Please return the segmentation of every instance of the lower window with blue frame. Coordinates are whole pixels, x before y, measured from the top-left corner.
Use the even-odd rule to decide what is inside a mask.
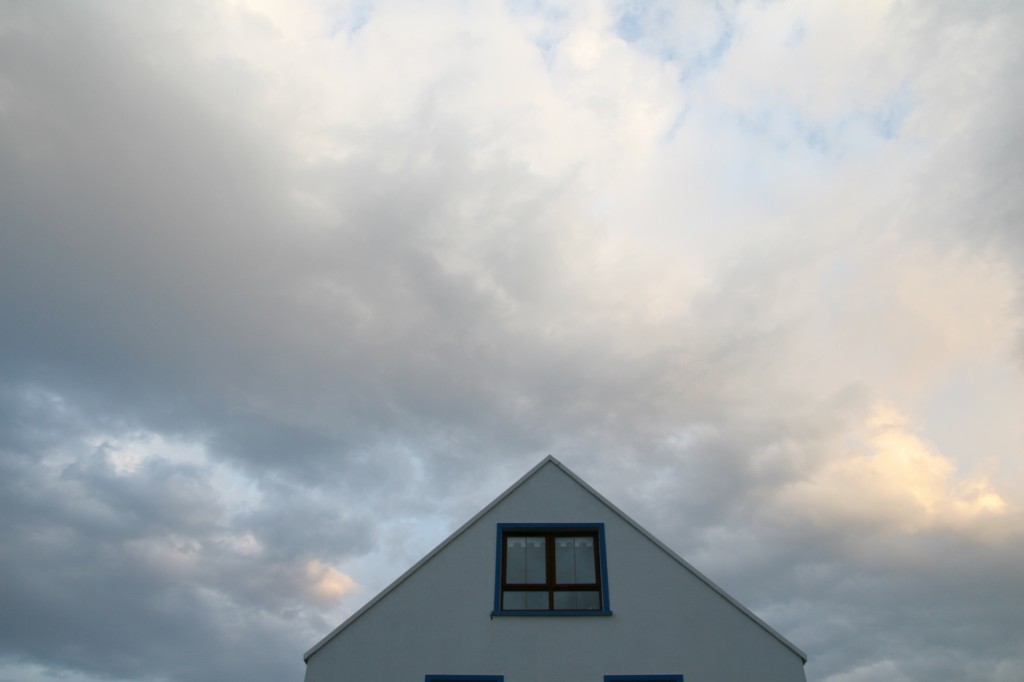
[[[425,682],[505,682],[505,675],[427,675]],[[604,675],[604,682],[683,682],[683,675]]]

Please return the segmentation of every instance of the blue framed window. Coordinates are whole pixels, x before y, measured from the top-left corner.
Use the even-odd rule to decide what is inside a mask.
[[[504,677],[500,675],[426,675],[425,682],[503,682]]]
[[[497,525],[494,615],[611,615],[605,547],[604,525],[600,523],[519,524],[501,523]]]
[[[604,675],[604,682],[683,682],[683,675]]]

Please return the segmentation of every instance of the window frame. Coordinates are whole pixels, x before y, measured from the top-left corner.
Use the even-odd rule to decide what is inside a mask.
[[[683,675],[679,674],[671,675],[604,675],[604,682],[683,682]]]
[[[495,589],[492,616],[612,616],[609,593],[604,523],[497,523],[495,568]],[[506,586],[503,582],[506,536],[521,534],[525,535],[534,534],[547,536],[572,535],[574,531],[594,535],[597,545],[596,549],[597,591],[600,601],[600,608],[588,610],[576,609],[550,609],[540,610],[526,609],[518,610],[502,608],[502,597]],[[554,583],[546,582],[542,585],[538,585],[539,591],[553,591]]]
[[[503,682],[504,675],[468,675],[462,674],[456,675],[428,674],[425,677],[425,682]]]

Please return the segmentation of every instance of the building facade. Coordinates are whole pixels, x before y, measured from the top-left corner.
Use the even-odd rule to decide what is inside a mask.
[[[306,653],[306,682],[682,682],[805,682],[805,654],[611,504],[557,460],[549,456],[455,533]]]

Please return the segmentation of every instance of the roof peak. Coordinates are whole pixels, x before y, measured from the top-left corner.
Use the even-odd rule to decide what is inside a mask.
[[[567,466],[549,453],[515,482],[486,505],[431,551],[304,654],[304,661],[308,661],[310,657],[415,572],[538,473],[549,465],[554,466],[686,569],[720,596],[795,653],[806,663],[808,657],[804,652],[729,594],[643,527],[592,487]]]

